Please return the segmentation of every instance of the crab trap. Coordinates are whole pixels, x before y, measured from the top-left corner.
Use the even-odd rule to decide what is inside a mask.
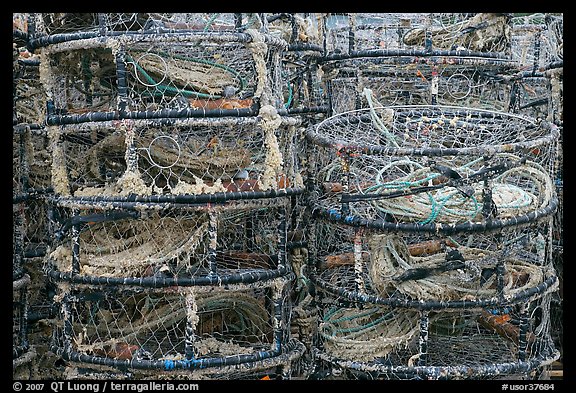
[[[289,372],[290,362],[302,352],[301,344],[294,340],[289,340],[285,333],[289,323],[286,302],[287,280],[277,279],[251,286],[229,287],[210,287],[176,286],[165,288],[139,288],[121,285],[91,287],[87,286],[62,286],[57,299],[61,307],[62,324],[55,334],[53,350],[68,360],[85,365],[104,366],[148,374],[161,371],[179,373],[192,371],[192,377],[208,374],[226,374],[222,370],[237,374],[261,372],[278,367],[286,366]]]
[[[326,86],[326,94],[332,113],[339,113],[369,106],[371,101],[385,105],[418,105],[429,104],[452,105],[508,111],[510,104],[510,91],[511,79],[518,71],[518,62],[513,59],[510,53],[510,28],[507,15],[487,14],[442,16],[433,14],[352,14],[347,17],[329,17],[326,22],[326,54],[319,61]],[[374,95],[368,102],[363,89],[371,90]],[[443,31],[450,28],[456,29],[450,33],[435,35],[437,31]]]
[[[292,192],[302,186],[299,164],[296,157],[290,154],[297,137],[299,118],[281,116],[277,115],[272,117],[178,119],[108,121],[48,128],[52,151],[52,181],[55,192],[60,195],[82,198],[112,198],[121,199],[133,194],[141,200],[159,201],[177,198],[181,202],[214,202],[227,199],[251,199],[284,192]]]
[[[318,219],[311,227],[309,247],[309,277],[321,293],[323,316],[320,323],[318,358],[357,376],[395,378],[487,378],[501,375],[534,373],[559,357],[550,337],[550,297],[559,284],[552,262],[552,217],[558,203],[551,176],[554,172],[559,130],[551,123],[513,114],[469,108],[425,105],[378,107],[335,115],[307,130],[311,163],[310,213]]]
[[[518,16],[511,18],[511,54],[513,59],[519,62],[522,68],[527,71],[537,72],[547,68],[554,63],[562,62],[563,58],[563,17],[558,15],[538,13]]]
[[[353,13],[349,14],[326,14],[323,19],[324,33],[324,46],[327,54],[352,54],[357,51],[378,49],[393,50],[425,49],[430,50],[434,48],[447,51],[467,51],[487,53],[498,53],[507,54],[510,50],[510,15],[489,13],[468,14],[464,13],[372,13]]]
[[[519,65],[519,71],[512,83],[510,110],[516,113],[522,113],[535,118],[545,118],[551,121],[558,118],[557,107],[561,102],[561,82],[563,61],[562,48],[562,18],[551,14],[530,14],[512,18],[512,32],[511,49],[512,57]]]
[[[49,103],[47,124],[77,123],[86,121],[166,117],[247,116],[257,114],[260,107],[270,105],[281,109],[283,105],[280,57],[287,42],[253,28],[240,31],[189,29],[185,23],[169,29],[156,28],[122,31],[109,30],[109,25],[114,25],[114,15],[100,16],[105,19],[101,28],[54,34],[42,24],[48,16],[43,14],[31,19],[37,23],[29,45],[39,52],[42,58],[41,79],[47,92]]]

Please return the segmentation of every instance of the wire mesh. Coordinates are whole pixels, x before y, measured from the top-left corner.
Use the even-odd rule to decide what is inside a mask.
[[[325,18],[325,45],[327,53],[342,53],[380,48],[385,49],[399,49],[404,50],[427,47],[448,50],[468,50],[476,52],[494,52],[509,53],[510,27],[510,15],[483,13],[474,14],[456,13],[443,14],[409,13],[372,14],[364,13],[353,13],[351,14],[328,14]]]
[[[385,105],[414,105],[431,104],[452,105],[508,111],[510,98],[509,80],[517,71],[518,64],[510,55],[510,16],[505,14],[365,14],[329,15],[326,30],[326,55],[321,61],[323,77],[328,83],[327,94],[333,114],[365,107],[362,91],[367,88],[373,91],[378,100]]]
[[[179,287],[151,290],[145,290],[123,286],[102,287],[62,286],[55,300],[61,304],[64,325],[55,334],[55,350],[70,360],[103,365],[141,369],[155,369],[163,371],[180,370],[191,370],[235,365],[259,361],[281,355],[285,344],[283,330],[289,323],[287,311],[286,280],[272,280],[257,287],[203,288]]]
[[[290,154],[297,137],[298,118],[277,116],[271,123],[261,117],[221,119],[188,119],[175,122],[159,120],[150,122],[146,120],[99,122],[50,129],[53,147],[52,181],[57,194],[79,197],[95,195],[124,196],[132,193],[140,195],[194,195],[275,190],[299,187],[302,183],[297,157]]]
[[[334,116],[307,130],[307,136],[315,145],[313,175],[318,194],[313,203],[325,210],[335,209],[346,217],[377,221],[391,228],[409,223],[432,232],[451,230],[448,225],[465,225],[490,219],[503,219],[502,225],[516,225],[514,219],[522,214],[551,215],[557,202],[552,181],[557,150],[558,131],[553,125],[510,114],[453,107],[399,106],[395,107],[365,109]]]
[[[121,33],[102,36],[98,31],[91,34],[87,31],[34,37],[31,42],[47,60],[41,70],[41,80],[53,105],[50,120],[55,122],[70,121],[85,121],[87,113],[97,112],[119,117],[135,116],[135,114],[161,111],[175,117],[206,116],[206,111],[212,114],[240,115],[253,112],[258,105],[272,105],[279,109],[283,105],[281,73],[279,69],[281,53],[286,46],[286,42],[254,29],[248,29],[242,32],[228,31],[197,31],[165,32],[161,31]]]

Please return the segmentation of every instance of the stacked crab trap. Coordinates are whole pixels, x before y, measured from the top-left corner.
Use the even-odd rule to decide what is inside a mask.
[[[326,38],[337,49],[325,56],[323,68],[331,73],[329,97],[332,116],[307,129],[311,214],[308,277],[314,284],[320,316],[315,354],[323,371],[348,378],[423,379],[479,379],[536,375],[560,356],[550,335],[550,301],[559,284],[552,260],[552,219],[558,203],[554,185],[559,132],[555,123],[510,112],[510,80],[517,70],[509,54],[509,18],[505,15],[467,15],[433,16],[421,14],[399,15],[380,23],[371,16],[352,16],[327,19]],[[408,48],[407,43],[424,46]]]
[[[551,260],[551,220],[558,203],[551,178],[559,133],[554,124],[511,114],[469,108],[440,106],[393,106],[346,112],[327,119],[309,130],[307,135],[313,146],[315,177],[311,204],[312,214],[320,220],[313,226],[314,240],[310,246],[309,276],[321,292],[322,316],[319,328],[320,344],[317,356],[333,365],[350,371],[394,378],[473,378],[515,373],[530,373],[558,358],[550,336],[550,295],[559,285]]]
[[[374,96],[369,100],[386,105],[437,104],[508,110],[510,90],[508,78],[515,70],[515,63],[509,56],[509,40],[510,28],[507,15],[489,14],[382,14],[349,14],[345,15],[329,15],[324,18],[325,33],[324,44],[326,53],[320,63],[324,79],[327,84],[327,92],[330,109],[335,113],[366,107],[365,89],[372,91]]]
[[[43,14],[36,17],[31,45],[41,54],[40,78],[48,96],[47,130],[50,142],[54,196],[50,201],[54,229],[45,272],[56,284],[61,323],[54,335],[53,351],[77,366],[75,377],[101,372],[152,377],[159,372],[193,378],[253,378],[269,375],[290,378],[292,362],[302,354],[304,346],[290,336],[290,282],[294,275],[287,256],[295,198],[304,191],[297,160],[292,154],[300,119],[285,112],[280,61],[287,42],[268,33],[266,18],[256,14]]]
[[[562,223],[563,14],[425,13],[13,13],[14,34],[13,79],[13,376],[23,379],[547,379],[562,360]]]

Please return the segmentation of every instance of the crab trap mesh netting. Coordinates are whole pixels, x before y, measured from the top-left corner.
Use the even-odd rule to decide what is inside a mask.
[[[509,15],[485,13],[474,14],[456,13],[400,13],[380,14],[355,13],[351,14],[329,14],[324,18],[325,32],[325,44],[327,53],[348,53],[370,49],[401,50],[420,49],[425,47],[446,50],[465,50],[490,53],[500,52],[505,53],[509,51],[510,29]]]
[[[287,257],[287,240],[290,221],[290,197],[281,197],[211,203],[130,203],[125,200],[101,202],[72,198],[55,198],[54,217],[56,221],[53,248],[46,260],[46,273],[58,286],[57,302],[61,303],[62,330],[57,333],[53,346],[55,352],[80,365],[78,371],[88,377],[102,371],[79,371],[91,364],[116,369],[150,370],[148,377],[174,371],[173,377],[254,378],[260,373],[271,374],[280,366],[282,377],[290,377],[291,363],[301,355],[304,349],[298,341],[289,338],[290,278],[292,274]],[[180,373],[190,369],[201,370],[193,375]]]
[[[253,28],[241,31],[174,29],[139,30],[104,33],[95,28],[93,32],[88,30],[46,35],[37,34],[31,42],[46,60],[42,62],[41,77],[53,105],[52,114],[66,116],[52,120],[49,113],[48,121],[67,122],[85,121],[88,113],[99,112],[88,119],[108,119],[122,117],[171,117],[205,116],[207,111],[212,114],[244,115],[253,114],[258,105],[272,105],[280,109],[284,103],[280,70],[280,54],[287,42]],[[42,17],[36,17],[37,31],[41,31]]]
[[[524,16],[518,16],[512,19],[512,40],[511,45],[512,59],[517,62],[519,71],[512,84],[510,110],[519,113],[523,113],[535,118],[544,118],[557,123],[558,115],[558,104],[561,108],[561,84],[563,60],[563,18],[556,15],[532,14]]]
[[[439,57],[423,59],[412,57],[354,57],[352,59],[325,62],[322,66],[329,84],[330,107],[335,114],[365,107],[373,103],[377,105],[422,105],[429,104],[456,105],[481,109],[508,110],[510,98],[510,84],[506,81],[513,72],[512,63],[506,60],[454,58],[449,60]],[[371,97],[366,96],[366,89],[370,91]]]
[[[13,316],[14,366],[30,364],[36,345],[41,355],[34,368],[54,364],[50,372],[69,379],[257,379],[302,378],[388,379],[535,378],[560,356],[562,344],[562,210],[561,131],[563,115],[563,18],[559,14],[422,13],[418,14],[109,13],[14,14],[13,250],[14,296]],[[51,351],[44,351],[44,338],[52,331]]]
[[[63,317],[62,325],[56,332],[54,350],[71,360],[98,365],[145,370],[175,371],[194,370],[194,375],[219,374],[214,367],[226,368],[237,375],[244,373],[266,370],[274,366],[289,365],[295,353],[302,350],[297,342],[290,341],[284,336],[285,328],[289,322],[286,280],[278,279],[250,287],[187,287],[177,286],[155,290],[122,286],[102,287],[60,286],[61,291],[55,300],[60,303]],[[221,379],[227,375],[220,369]]]
[[[517,71],[517,63],[510,57],[510,25],[508,16],[495,14],[457,15],[398,14],[374,15],[354,14],[347,17],[342,16],[329,20],[326,28],[327,54],[320,62],[324,80],[328,82],[327,93],[332,111],[336,113],[367,107],[363,91],[368,88],[375,96],[370,100],[386,105],[441,104],[500,110],[508,110],[510,97],[510,79]],[[343,20],[345,26],[339,26]]]

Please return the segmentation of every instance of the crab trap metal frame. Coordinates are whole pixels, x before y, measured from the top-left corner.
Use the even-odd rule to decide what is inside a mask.
[[[517,373],[529,375],[559,358],[549,333],[549,311],[551,294],[558,289],[558,279],[551,262],[552,217],[558,203],[551,177],[554,172],[559,130],[554,124],[508,113],[458,107],[416,105],[377,107],[337,114],[307,129],[310,165],[309,204],[310,214],[319,220],[310,224],[308,277],[316,286],[321,313],[318,344],[315,352],[318,359],[359,377],[436,379],[487,378]],[[452,205],[435,191],[453,186],[452,196],[466,199],[478,197],[475,213],[464,216],[443,217],[441,212],[456,213],[458,204]],[[505,202],[500,196],[502,179],[507,184],[533,193],[531,207]],[[424,215],[415,214],[415,202],[423,192],[425,203],[438,204]],[[470,346],[454,359],[442,350],[450,347],[456,352],[466,341]],[[538,175],[540,187],[519,173],[524,170]],[[492,356],[482,357],[480,351],[489,344],[494,346]],[[519,175],[508,176],[509,169]]]

